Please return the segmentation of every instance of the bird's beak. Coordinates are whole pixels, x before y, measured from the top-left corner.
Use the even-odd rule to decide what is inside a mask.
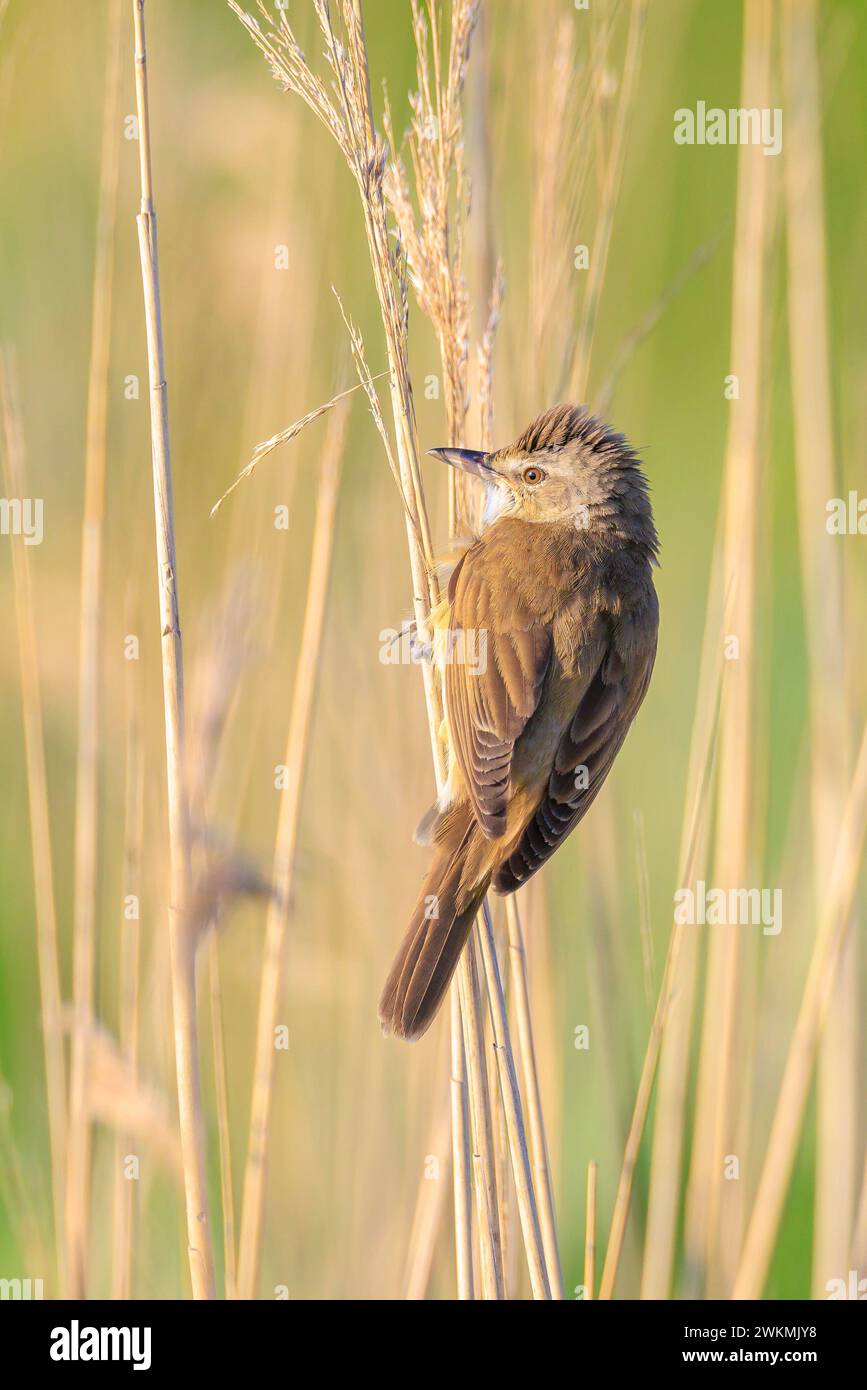
[[[497,476],[496,471],[489,462],[490,455],[484,452],[459,448],[445,447],[432,449],[428,451],[431,456],[481,478],[491,481]]]

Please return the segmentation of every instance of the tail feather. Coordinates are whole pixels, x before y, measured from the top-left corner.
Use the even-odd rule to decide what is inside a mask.
[[[443,844],[425,881],[408,929],[394,962],[380,1000],[379,1015],[384,1032],[410,1041],[419,1038],[431,1024],[445,994],[488,886],[488,879],[468,886],[462,882],[467,851],[475,833],[471,817],[469,823],[457,828],[460,832]]]

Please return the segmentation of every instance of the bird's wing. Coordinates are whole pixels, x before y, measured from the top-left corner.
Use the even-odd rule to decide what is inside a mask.
[[[492,838],[504,833],[513,747],[538,704],[551,653],[551,632],[500,579],[495,600],[492,585],[497,579],[497,564],[482,544],[464,554],[448,585],[451,605],[450,644],[445,671],[445,694],[452,748],[467,787],[477,821],[486,836]]]
[[[656,649],[655,640],[643,644],[626,658],[610,644],[572,719],[560,741],[544,796],[528,821],[517,845],[494,874],[493,887],[500,893],[511,893],[534,874],[559,846],[589,808],[606,777],[648,688]]]

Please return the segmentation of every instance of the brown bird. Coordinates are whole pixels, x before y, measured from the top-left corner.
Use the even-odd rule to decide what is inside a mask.
[[[417,838],[435,845],[435,856],[379,1003],[382,1030],[412,1041],[425,1033],[442,1001],[477,912],[490,886],[501,895],[513,892],[541,867],[585,814],[600,789],[647,690],[657,649],[658,607],[651,571],[659,548],[645,478],[628,441],[579,407],[561,404],[538,417],[513,444],[491,453],[452,448],[432,449],[433,456],[485,479],[488,495],[483,533],[455,564],[441,608],[431,616],[444,676],[449,779],[443,794],[422,823]]]

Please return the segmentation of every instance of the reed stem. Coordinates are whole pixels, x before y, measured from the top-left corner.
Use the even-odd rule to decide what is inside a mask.
[[[69,1126],[65,1204],[69,1296],[82,1299],[86,1293],[90,1194],[91,1132],[87,1086],[88,1039],[94,1016],[98,839],[99,747],[99,671],[102,612],[103,535],[107,440],[108,388],[115,233],[120,142],[121,0],[112,0],[104,104],[85,450],[85,495],[81,550],[78,708],[78,755],[76,789],[73,936],[73,990],[74,1020],[71,1049]]]
[[[594,1160],[589,1161],[587,1171],[585,1213],[584,1287],[585,1291],[584,1296],[585,1301],[593,1301],[595,1297],[596,1267],[596,1224],[598,1163]]]
[[[29,549],[22,537],[12,543],[13,584],[18,644],[35,903],[36,936],[52,1180],[53,1209],[59,1286],[65,1290],[64,1227],[64,1185],[67,1139],[67,1104],[57,923],[54,889],[54,875],[46,774],[44,730]],[[9,499],[23,499],[26,494],[25,458],[15,363],[11,350],[0,347],[0,413],[2,420],[5,489]]]
[[[564,1295],[557,1237],[552,1178],[545,1134],[544,1120],[533,1033],[523,933],[516,897],[512,894],[506,901],[510,970],[518,1027],[519,1049],[526,1102],[527,1128],[535,1178],[535,1188],[548,1278],[553,1299],[562,1300]]]
[[[137,218],[147,339],[156,542],[165,727],[170,859],[169,935],[179,1120],[184,1178],[188,1255],[193,1296],[198,1300],[215,1297],[214,1263],[207,1186],[204,1124],[202,1113],[194,948],[189,917],[191,880],[188,807],[184,776],[184,716],[183,657],[176,564],[167,386],[165,377],[156,216],[153,195],[144,12],[145,0],[133,0],[136,94],[139,131],[141,209]]]

